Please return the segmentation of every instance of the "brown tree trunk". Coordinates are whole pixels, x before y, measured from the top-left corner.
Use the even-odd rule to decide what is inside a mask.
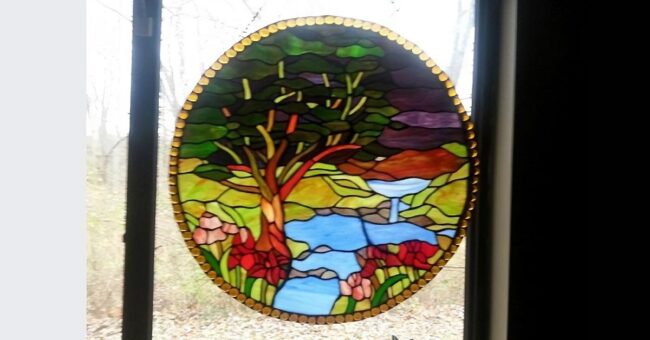
[[[260,220],[261,231],[260,232],[260,236],[256,244],[256,250],[261,251],[269,251],[273,249],[286,256],[291,257],[288,247],[286,245],[286,240],[284,232],[284,220],[283,203],[280,199],[279,195],[276,194],[271,201],[270,201],[263,197],[260,204],[261,209]]]
[[[286,244],[286,238],[284,232],[284,221],[283,202],[309,169],[321,159],[337,151],[347,149],[357,149],[362,146],[352,144],[331,146],[310,159],[304,162],[296,172],[279,189],[277,184],[276,172],[278,163],[288,146],[288,139],[283,139],[275,153],[269,161],[264,172],[265,180],[262,180],[259,173],[256,179],[260,187],[266,186],[271,193],[266,195],[262,192],[262,197],[260,203],[261,210],[260,223],[260,236],[256,244],[255,249],[259,251],[270,251],[273,249],[285,256],[291,258],[291,254]],[[253,173],[257,171],[253,154],[251,151],[245,148],[245,150],[249,156]],[[271,200],[267,198],[272,195]]]

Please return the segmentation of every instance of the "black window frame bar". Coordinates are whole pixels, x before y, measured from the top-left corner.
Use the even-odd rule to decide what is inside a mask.
[[[122,339],[152,339],[155,220],[158,128],[158,112],[160,56],[160,32],[162,0],[134,0],[133,11],[132,58],[130,124],[127,175],[127,194],[124,280],[122,334]],[[476,125],[481,163],[479,199],[474,220],[468,232],[468,248],[466,276],[465,321],[465,340],[483,340],[489,337],[491,273],[492,214],[490,206],[490,199],[493,189],[491,185],[494,165],[490,162],[495,152],[494,140],[496,127],[498,89],[495,85],[499,79],[499,52],[502,24],[502,0],[476,0],[476,21],[475,66],[472,118]]]
[[[489,339],[491,335],[493,305],[497,303],[508,303],[504,301],[496,301],[493,296],[494,269],[493,262],[493,247],[495,243],[494,206],[495,189],[497,142],[497,128],[499,124],[501,91],[502,73],[503,47],[509,43],[503,40],[508,28],[505,22],[504,14],[512,4],[512,0],[476,0],[475,17],[475,33],[473,99],[471,119],[475,124],[480,159],[479,192],[475,214],[467,234],[464,335],[464,340],[476,340]]]
[[[131,85],[130,122],[128,149],[127,182],[126,230],[124,237],[125,251],[122,333],[123,339],[151,339],[152,335],[155,219],[158,129],[160,53],[160,36],[162,0],[134,0],[133,5],[132,60]]]

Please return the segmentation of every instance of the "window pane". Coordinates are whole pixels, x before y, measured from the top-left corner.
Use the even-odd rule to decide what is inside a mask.
[[[401,339],[418,338],[462,339],[463,327],[464,279],[465,247],[463,243],[456,254],[436,278],[413,296],[390,311],[360,322],[310,327],[292,322],[286,322],[264,316],[235,301],[209,280],[188,252],[175,223],[168,192],[168,169],[169,149],[177,116],[183,103],[203,72],[225,51],[235,43],[255,30],[276,21],[293,17],[330,14],[372,21],[388,27],[417,44],[437,62],[455,83],[457,91],[467,110],[470,111],[473,64],[473,2],[469,0],[416,2],[412,1],[351,1],[347,0],[309,1],[193,1],[170,0],[164,1],[161,56],[161,96],[159,178],[155,265],[154,338],[270,338],[385,338],[389,334]]]
[[[125,228],[127,141],[129,118],[131,43],[131,1],[89,1],[87,6],[87,94],[88,108],[86,124],[87,128],[87,169],[86,192],[87,220],[87,336],[94,339],[121,338],[121,332],[123,272],[124,264],[124,244],[122,240]]]

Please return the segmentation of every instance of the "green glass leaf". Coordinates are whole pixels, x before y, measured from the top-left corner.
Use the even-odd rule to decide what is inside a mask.
[[[233,175],[229,173],[225,173],[220,171],[209,171],[207,172],[197,173],[198,176],[216,181],[220,181],[233,177]]]
[[[384,126],[380,124],[365,122],[360,122],[356,124],[355,123],[354,127],[354,131],[358,132],[362,132],[368,130],[382,130]]]
[[[271,76],[277,77],[278,69],[277,65],[272,65],[256,60],[243,61],[235,60],[229,63],[230,67],[225,67],[217,73],[217,78],[226,79],[237,79],[246,78],[250,80],[259,80]]]
[[[333,132],[340,132],[349,130],[351,127],[348,121],[334,120],[336,121],[330,121],[323,124],[321,125],[324,127],[332,131]]]
[[[385,93],[381,91],[371,90],[367,90],[362,93],[365,95],[365,96],[376,99],[381,98],[384,94]]]
[[[243,91],[241,83],[237,82],[232,82],[221,79],[217,80],[213,80],[206,86],[204,86],[204,92],[208,92],[218,94],[230,94]]]
[[[382,297],[384,296],[389,288],[403,279],[408,278],[408,276],[404,274],[399,274],[389,278],[383,283],[380,286],[375,292],[371,301],[371,306],[376,307],[380,305]]]
[[[322,42],[318,41],[310,41],[304,40],[292,34],[287,33],[283,39],[273,42],[278,45],[282,48],[282,50],[289,55],[295,56],[302,55],[310,53],[320,55],[328,55],[333,54],[336,50],[336,48],[327,45]]]
[[[239,128],[240,126],[240,124],[236,122],[230,122],[226,124],[225,127],[230,130],[235,130]]]
[[[324,121],[328,121],[339,120],[341,116],[341,111],[327,108],[325,107],[320,106],[311,110],[311,111],[314,115],[315,116]]]
[[[315,124],[300,124],[298,128],[299,130],[315,132],[325,136],[331,133],[331,131],[325,127]]]
[[[220,108],[229,106],[237,102],[237,98],[233,95],[229,94],[202,93],[202,94],[194,105],[195,109],[203,108],[207,107],[214,108]]]
[[[302,89],[303,95],[304,98],[317,97],[325,97],[329,98],[330,90],[327,88],[323,86],[313,86],[315,87],[310,87]]]
[[[361,71],[367,71],[376,69],[379,65],[379,63],[377,60],[365,59],[363,60],[353,60],[348,63],[345,68],[347,72],[351,73],[355,73]]]
[[[362,132],[358,135],[361,137],[378,137],[380,136],[382,132],[378,130],[372,131],[373,130],[369,130]]]
[[[294,78],[296,79],[283,79],[275,81],[274,84],[279,86],[283,86],[293,90],[298,90],[313,86],[315,85],[311,82],[307,80],[299,78]]]
[[[385,116],[389,117],[399,113],[399,110],[391,106],[386,106],[384,107],[368,107],[364,110],[367,112],[374,113],[379,113]]]
[[[380,57],[384,56],[384,51],[379,47],[372,47],[368,48],[360,45],[349,45],[351,46],[342,47],[337,49],[336,54],[339,57],[347,58],[349,57],[356,58],[363,57],[371,55]]]
[[[335,88],[331,90],[331,96],[334,98],[345,98],[349,95],[348,94],[345,88]]]
[[[348,298],[348,303],[345,312],[346,314],[353,313],[356,305],[356,300],[350,296]]]
[[[183,140],[184,143],[200,143],[209,140],[217,140],[223,137],[228,133],[228,129],[223,126],[218,126],[207,124],[187,124],[184,131]]]
[[[367,101],[367,106],[370,107],[382,107],[386,106],[391,104],[386,100],[384,99],[377,99],[369,98]]]
[[[247,116],[253,113],[266,113],[270,109],[275,108],[275,104],[271,101],[267,101],[249,100],[244,103],[241,107],[233,111],[233,115],[243,115]]]
[[[196,175],[203,178],[207,178],[215,181],[219,181],[233,177],[233,176],[229,170],[223,166],[214,164],[208,164],[204,165],[200,165],[193,171]]]
[[[230,118],[231,121],[234,121],[244,125],[254,127],[260,124],[266,124],[268,117],[266,114],[256,113],[252,113],[244,116],[242,115],[237,115]],[[245,127],[240,127],[240,129]]]
[[[247,47],[242,53],[237,56],[238,59],[245,60],[256,60],[261,61],[268,64],[277,64],[281,60],[287,56],[279,47],[270,45],[258,44],[254,44]]]
[[[293,102],[295,103],[289,103],[280,105],[279,104],[277,108],[282,111],[288,113],[295,113],[302,114],[306,113],[310,111],[310,108],[304,103],[297,103]]]
[[[226,124],[226,119],[221,110],[215,107],[205,107],[203,108],[195,109],[191,111],[191,113],[186,120],[187,123],[205,123],[215,125],[222,125]]]
[[[228,172],[229,170],[225,167],[220,165],[212,164],[203,164],[205,165],[200,165],[193,171],[196,173],[206,172],[215,171],[219,171]]]
[[[183,143],[180,147],[179,157],[184,158],[199,158],[203,159],[207,157],[218,150],[217,146],[212,142],[202,142],[204,143],[197,144]]]
[[[232,283],[231,279],[229,274],[230,272],[228,268],[228,261],[232,248],[230,248],[226,250],[221,258],[219,268],[220,266],[221,275],[226,282]]]
[[[375,113],[371,113],[373,114],[369,114],[365,119],[365,121],[378,124],[385,125],[389,123],[391,121],[383,115],[382,115]]]
[[[253,286],[256,280],[255,278],[247,277],[245,283],[244,294],[248,297],[250,297]]]
[[[336,64],[316,55],[309,54],[302,57],[298,60],[285,66],[286,71],[292,73],[298,74],[303,72],[324,73],[339,73],[343,72],[343,68]]]
[[[321,139],[321,135],[317,133],[300,130],[296,130],[296,131],[288,136],[288,139],[292,142],[303,142],[314,143],[320,140]]]
[[[200,250],[202,254],[206,259],[206,260],[216,272],[219,276],[221,275],[221,271],[220,264],[219,262],[209,250],[204,249],[200,246]]]
[[[262,101],[273,101],[273,99],[280,95],[281,95],[281,90],[280,86],[272,85],[272,84],[260,89],[255,90],[257,91],[252,91],[252,98],[253,100]]]

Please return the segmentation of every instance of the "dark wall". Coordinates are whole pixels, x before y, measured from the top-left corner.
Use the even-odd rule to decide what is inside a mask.
[[[586,286],[576,283],[576,276],[582,276],[584,262],[569,259],[569,254],[586,240],[569,238],[585,231],[580,206],[586,204],[584,191],[579,188],[585,182],[581,178],[586,177],[587,165],[579,163],[586,155],[585,139],[582,135],[587,123],[572,124],[589,119],[588,113],[577,105],[586,105],[586,99],[579,95],[578,89],[587,85],[582,76],[586,62],[579,57],[581,21],[586,8],[581,6],[570,7],[567,1],[518,1],[517,59],[513,173],[513,185],[509,317],[509,339],[566,338],[583,338],[585,334],[575,337],[568,336],[578,328],[583,315],[573,309],[573,305]]]

